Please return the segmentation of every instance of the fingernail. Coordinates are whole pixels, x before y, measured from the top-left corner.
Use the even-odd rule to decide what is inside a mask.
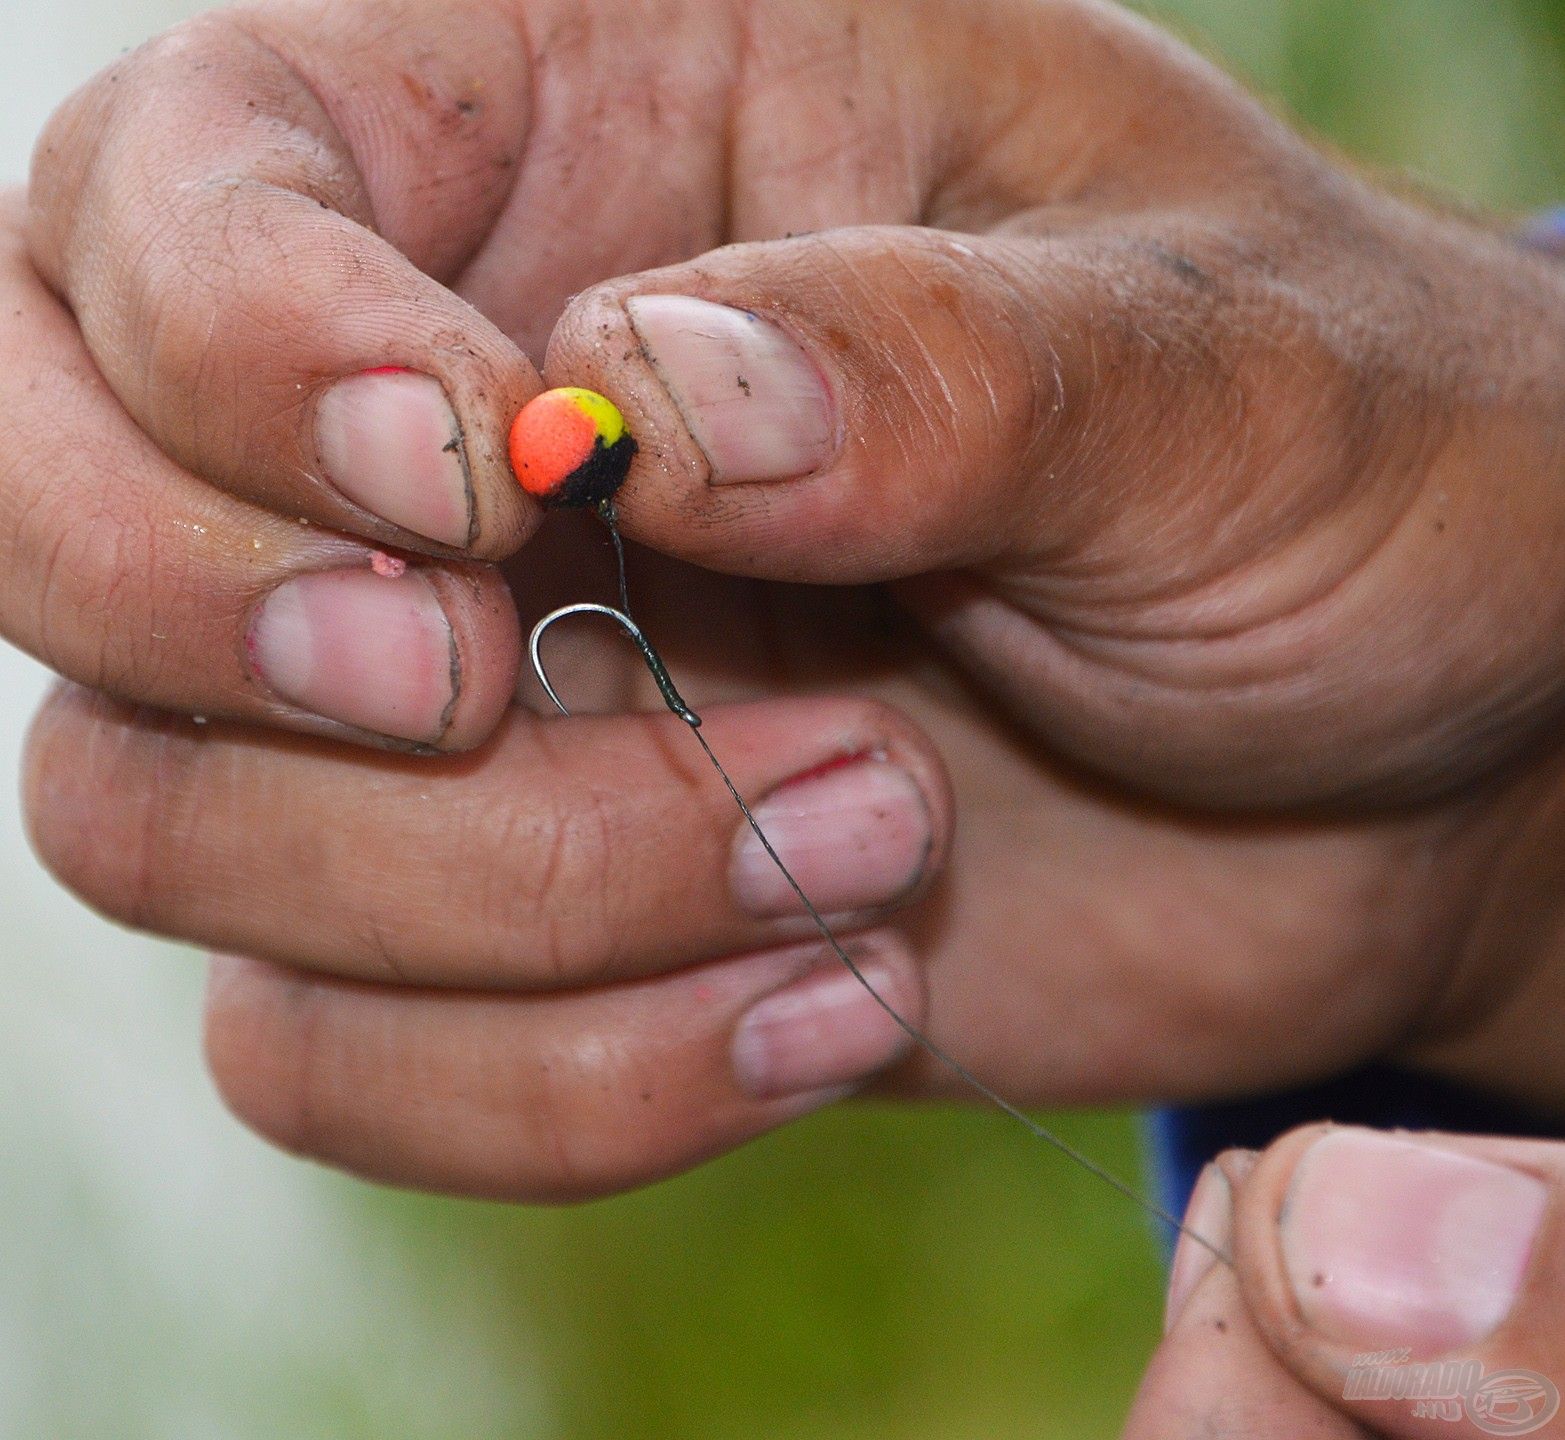
[[[852,975],[834,961],[760,1001],[741,1018],[731,1045],[732,1064],[740,1087],[753,1098],[763,1100],[822,1094],[835,1099],[903,1056],[911,1040]],[[911,956],[862,947],[854,957],[866,979],[898,1014],[917,1016],[922,1008],[922,996]]]
[[[777,326],[748,312],[686,296],[645,294],[626,301],[630,323],[689,431],[710,462],[712,484],[785,479],[807,475],[827,463],[836,449],[836,427],[831,399],[820,371],[799,345]]]
[[[1204,1168],[1192,1193],[1184,1219],[1185,1228],[1218,1249],[1227,1251],[1232,1239],[1232,1191],[1226,1176],[1213,1162]],[[1171,1268],[1165,1312],[1165,1333],[1172,1329],[1193,1292],[1209,1272],[1217,1258],[1212,1249],[1183,1232],[1179,1238]]]
[[[1539,1180],[1520,1171],[1419,1142],[1357,1129],[1340,1129],[1316,1141],[1299,1160],[1282,1215],[1282,1246],[1286,1271],[1303,1318],[1314,1331],[1331,1340],[1368,1349],[1401,1347],[1427,1357],[1461,1350],[1491,1335],[1508,1316],[1517,1298],[1549,1198],[1548,1188]]]
[[[386,520],[431,539],[454,546],[469,542],[473,509],[461,427],[440,383],[429,375],[393,366],[352,375],[335,382],[319,399],[315,419],[317,451],[326,478],[348,498]]]
[[[432,743],[444,732],[457,689],[453,632],[431,585],[415,571],[390,579],[368,569],[323,572],[301,576],[282,584],[263,602],[246,637],[253,666],[276,694],[313,713],[387,736]]]
[[[814,905],[825,914],[884,907],[911,889],[920,880],[931,849],[931,817],[922,793],[907,771],[885,760],[858,759],[789,781],[754,809],[757,821]],[[747,824],[739,829],[730,868],[731,890],[741,908],[761,919],[799,914],[798,898]]]

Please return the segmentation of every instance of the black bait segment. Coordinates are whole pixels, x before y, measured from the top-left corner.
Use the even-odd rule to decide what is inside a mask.
[[[636,441],[627,433],[607,447],[601,438],[595,439],[589,457],[541,502],[547,508],[582,508],[598,506],[612,499],[624,482],[638,449]]]

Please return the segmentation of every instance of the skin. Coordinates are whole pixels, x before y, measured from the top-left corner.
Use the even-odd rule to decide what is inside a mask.
[[[197,21],[126,57],[65,104],[40,141],[30,192],[4,206],[0,404],[17,437],[0,459],[0,630],[68,677],[35,723],[24,800],[38,851],[67,885],[117,920],[251,958],[214,961],[207,1051],[229,1105],[279,1144],[384,1181],[516,1199],[574,1199],[649,1181],[722,1151],[808,1108],[745,1093],[728,1057],[737,1017],[818,961],[801,922],[748,916],[725,882],[738,817],[635,660],[613,635],[585,635],[558,681],[585,715],[561,722],[512,704],[522,626],[559,603],[610,593],[601,537],[584,518],[542,520],[503,461],[509,417],[545,384],[586,384],[615,398],[642,447],[620,501],[637,611],[747,796],[847,755],[884,754],[914,777],[930,819],[927,864],[896,903],[842,921],[886,960],[899,1005],[1003,1092],[1022,1101],[1197,1100],[1308,1080],[1381,1056],[1562,1109],[1559,748],[1565,277],[1494,230],[1367,183],[1316,152],[1210,66],[1121,10],[1080,0],[819,0],[779,7],[730,0],[324,3],[253,4]],[[413,748],[289,705],[247,664],[245,630],[272,586],[391,546],[430,581],[450,617],[461,686],[440,736]],[[629,329],[627,296],[691,294],[767,316],[807,350],[831,389],[841,446],[807,479],[720,486]],[[335,377],[389,363],[437,376],[462,418],[474,503],[469,543],[442,547],[377,518],[326,483],[309,437],[314,398]],[[1150,1372],[1210,1434],[1206,1379],[1250,1387],[1284,1434],[1302,1405],[1328,1434],[1360,1434],[1334,1410],[1247,1250],[1206,1284],[1253,1340],[1241,1351],[1175,1335],[1195,1360]],[[905,1096],[951,1094],[950,1077],[914,1054],[879,1081]]]

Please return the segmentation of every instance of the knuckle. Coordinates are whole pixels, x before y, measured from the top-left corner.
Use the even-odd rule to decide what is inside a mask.
[[[155,104],[159,116],[186,116],[183,100],[190,92],[223,85],[253,46],[232,12],[220,10],[188,17],[142,42],[99,73],[86,87],[88,94],[111,97],[114,104],[131,113],[144,113]]]
[[[180,208],[148,221],[132,248],[135,258],[123,288],[140,363],[130,385],[130,408],[177,461],[215,481],[248,494],[260,483],[297,485],[300,476],[281,459],[298,447],[319,376],[363,362],[353,309],[367,296],[379,296],[385,280],[343,218],[293,190],[256,177],[204,177]]]
[[[326,1149],[320,1093],[314,1077],[321,1073],[323,987],[256,963],[226,958],[214,959],[208,981],[203,1023],[204,1061],[222,1102],[238,1120],[283,1150],[303,1156],[322,1157]]]
[[[151,42],[98,82],[113,98],[98,100],[97,141],[73,147],[89,156],[79,161],[60,243],[66,290],[82,292],[78,318],[99,358],[134,354],[136,363],[109,364],[126,405],[187,466],[248,453],[250,438],[239,414],[292,424],[302,403],[293,373],[278,363],[343,313],[342,278],[352,261],[347,221],[321,207],[347,183],[341,158],[318,135],[318,118],[276,56],[228,16],[199,17]],[[257,122],[254,110],[235,110],[238,79],[267,107],[265,144],[248,135]],[[188,133],[197,116],[213,131],[208,143],[190,143]],[[308,244],[285,233],[307,229]]]
[[[104,74],[111,75],[117,70],[137,77],[146,76],[149,84],[158,77],[157,72],[171,68],[204,67],[226,52],[238,32],[231,19],[222,13],[190,17],[163,30],[131,51]]]
[[[138,825],[128,823],[121,791],[107,784],[116,768],[115,753],[121,744],[97,699],[68,687],[54,692],[34,720],[25,745],[22,768],[23,814],[30,842],[39,859],[61,884],[95,907],[113,913],[123,906],[125,892],[138,883],[140,840]]]
[[[516,1152],[510,1165],[517,1177],[517,1187],[539,1198],[570,1200],[585,1197],[598,1191],[598,1165],[590,1137],[592,1118],[581,1113],[580,1096],[584,1078],[578,1066],[558,1056],[540,1062],[526,1084],[527,1105],[516,1113],[527,1117],[527,1124],[514,1133]]]
[[[139,498],[142,487],[132,474],[116,485],[81,485],[74,464],[59,472],[59,480],[41,485],[18,510],[12,543],[30,574],[33,617],[28,626],[38,657],[57,671],[83,683],[120,695],[154,699],[164,688],[174,648],[167,642],[177,631],[164,609],[179,610],[191,587],[176,547],[169,547]]]
[[[244,452],[240,418],[247,408],[239,402],[262,371],[273,343],[266,339],[285,322],[257,314],[256,286],[275,273],[276,256],[265,239],[266,221],[246,205],[238,181],[204,188],[208,214],[198,223],[166,216],[140,246],[139,274],[132,277],[131,292],[138,295],[138,347],[146,360],[135,410],[152,424],[181,461],[199,469],[224,454]],[[275,292],[280,305],[291,289],[284,284]],[[248,350],[238,340],[247,333],[253,338]]]
[[[52,699],[39,714],[29,736],[23,762],[23,808],[30,841],[43,864],[67,889],[108,917],[137,928],[154,926],[180,890],[180,836],[190,833],[187,745],[150,717],[136,715],[102,698],[69,688]]]
[[[542,803],[508,805],[501,814],[473,815],[463,824],[459,852],[472,858],[469,873],[474,875],[471,913],[482,939],[476,961],[487,974],[510,974],[524,983],[579,984],[615,970],[629,946],[629,929],[616,902],[615,862],[625,838],[616,799],[591,786],[569,789]]]
[[[620,801],[593,786],[574,797],[555,828],[539,878],[535,902],[541,913],[554,917],[569,917],[570,926],[551,925],[553,944],[539,956],[550,975],[591,980],[614,972],[623,958],[627,938],[620,907],[615,903],[619,888],[615,882],[616,859],[630,842],[619,819]],[[596,959],[584,966],[582,952],[589,948]]]
[[[30,188],[35,212],[41,222],[35,231],[37,257],[50,277],[61,281],[88,247],[101,251],[99,222],[115,214],[127,192],[123,185],[131,168],[120,163],[156,120],[179,106],[194,70],[207,68],[219,22],[210,17],[196,17],[155,36],[101,70],[58,106],[45,125],[33,153]],[[165,154],[163,164],[174,164],[173,155],[188,156],[188,146]]]
[[[403,927],[388,924],[377,906],[364,914],[358,927],[357,947],[372,960],[387,979],[398,984],[414,984],[419,971],[428,967],[416,943],[412,941]]]
[[[48,870],[68,888],[78,889],[73,880],[81,865],[80,796],[77,782],[80,766],[79,753],[83,740],[82,699],[59,686],[47,698],[31,723],[25,742],[21,766],[21,796],[23,821],[32,850]]]
[[[48,118],[35,144],[30,167],[29,196],[36,223],[31,228],[34,257],[43,273],[56,283],[62,279],[61,252],[74,226],[74,212],[92,147],[90,137],[103,103],[101,89],[107,77],[100,76],[66,99]]]
[[[589,980],[613,971],[621,950],[610,871],[617,830],[608,798],[590,791],[553,816],[546,835],[539,836],[522,884],[516,888],[515,899],[532,923],[532,963],[544,977],[561,984]]]
[[[824,277],[830,289],[823,312],[861,316],[852,344],[862,352],[853,358],[863,373],[858,404],[896,407],[889,433],[898,438],[907,465],[926,469],[931,452],[945,458],[957,483],[975,467],[992,468],[1027,454],[1057,401],[1059,378],[1036,293],[1017,254],[998,242],[968,241],[934,231],[871,227],[860,231],[813,237],[800,258]]]
[[[478,979],[486,974],[513,978],[523,984],[532,978],[533,963],[525,959],[534,947],[540,919],[528,896],[528,887],[518,881],[518,872],[526,867],[519,857],[533,847],[547,822],[519,804],[486,814],[482,805],[450,815],[451,852],[463,858],[458,871],[464,876],[462,905],[469,921],[463,931],[473,937],[460,964]]]

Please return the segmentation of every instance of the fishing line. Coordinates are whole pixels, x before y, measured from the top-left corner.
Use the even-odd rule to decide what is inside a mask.
[[[542,637],[559,621],[578,615],[597,615],[614,620],[636,646],[668,709],[686,724],[769,859],[790,888],[831,952],[875,1003],[912,1042],[963,1083],[1044,1143],[1156,1220],[1210,1252],[1218,1261],[1233,1268],[1231,1255],[1001,1095],[889,1003],[854,960],[784,862],[703,733],[701,716],[684,701],[660,655],[631,615],[625,552],[612,497],[624,477],[636,447],[615,407],[596,393],[572,388],[545,392],[521,412],[511,434],[511,460],[523,487],[549,504],[591,507],[607,529],[614,549],[619,608],[585,601],[562,606],[540,619],[531,632],[528,648],[532,667],[548,698],[562,716],[571,714],[549,679],[541,653]]]

